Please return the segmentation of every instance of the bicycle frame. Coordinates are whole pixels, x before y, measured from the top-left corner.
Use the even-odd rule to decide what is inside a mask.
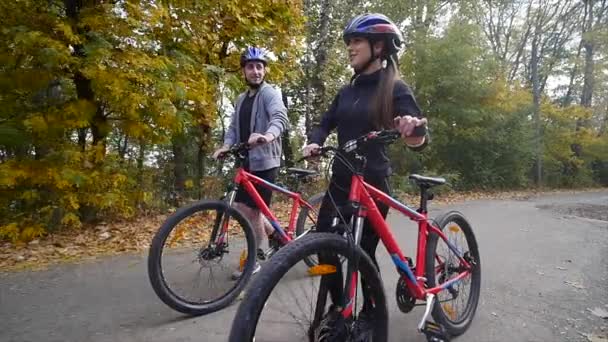
[[[425,299],[429,294],[434,295],[454,284],[471,274],[471,265],[464,259],[464,255],[449,241],[443,232],[428,221],[428,214],[423,210],[417,211],[405,205],[364,181],[362,175],[352,175],[351,186],[348,200],[359,206],[354,222],[354,235],[358,245],[363,225],[363,220],[367,218],[389,253],[393,262],[399,271],[403,272],[407,286],[413,296],[417,299]],[[425,287],[426,278],[424,277],[427,236],[431,232],[437,234],[458,257],[460,261],[467,269],[455,277],[435,287],[429,289]],[[395,238],[376,205],[375,200],[396,210],[418,223],[418,236],[415,274],[411,269]],[[345,291],[349,297],[345,303],[349,303],[342,312],[344,317],[349,317],[352,313],[354,300],[350,300],[354,297],[357,284],[357,273],[350,275],[349,291]]]
[[[285,189],[277,185],[260,178],[246,171],[243,167],[238,167],[234,182],[236,186],[232,191],[229,201],[230,205],[233,202],[236,192],[241,185],[254,201],[262,213],[268,220],[275,231],[279,233],[282,239],[283,244],[291,242],[294,238],[294,236],[299,208],[303,206],[307,207],[312,212],[316,211],[311,205],[302,198],[301,194]],[[278,219],[266,204],[253,184],[257,184],[276,192],[284,194],[292,200],[292,206],[290,214],[289,224],[286,230],[282,228]],[[222,239],[228,229],[227,224],[222,228]]]

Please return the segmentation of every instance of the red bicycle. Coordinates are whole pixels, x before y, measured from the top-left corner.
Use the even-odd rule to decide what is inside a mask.
[[[479,300],[481,273],[478,246],[470,225],[460,212],[450,211],[434,221],[428,217],[427,204],[433,197],[431,187],[445,183],[445,179],[412,175],[408,177],[420,187],[420,206],[416,211],[365,182],[362,175],[366,161],[359,152],[369,144],[389,144],[400,138],[397,131],[371,132],[338,148],[324,147],[319,154],[326,155],[333,152],[335,161],[344,162],[353,172],[348,205],[337,209],[338,224],[333,227],[336,233],[315,232],[284,248],[269,262],[252,283],[234,319],[229,341],[287,341],[286,336],[295,341],[388,341],[388,311],[383,284],[376,267],[368,255],[359,247],[364,219],[368,220],[390,255],[399,275],[396,290],[397,303],[401,312],[409,312],[417,305],[425,305],[425,310],[417,329],[426,335],[429,341],[448,341],[450,337],[463,334],[472,322]],[[405,256],[375,202],[381,202],[418,224],[417,252],[415,261]],[[316,266],[322,276],[301,280],[302,260],[316,254],[323,263]],[[360,278],[365,280],[367,300],[371,305],[365,313],[365,321],[357,312],[357,304],[362,301]],[[337,284],[340,294],[334,295],[329,289]],[[430,314],[434,319],[434,323],[429,321]],[[308,290],[303,290],[305,285],[310,285]]]
[[[257,177],[240,167],[246,158],[248,145],[244,144],[236,144],[225,155],[235,156],[238,169],[233,181],[222,200],[203,200],[179,209],[167,218],[154,237],[151,244],[148,259],[148,273],[151,284],[155,292],[162,301],[170,307],[180,312],[191,315],[200,315],[210,313],[226,307],[238,296],[252,275],[256,262],[256,256],[261,259],[270,258],[279,248],[307,234],[314,227],[318,205],[322,199],[322,195],[318,194],[312,197],[310,202],[304,200],[300,193],[291,191]],[[239,187],[244,187],[280,237],[262,253],[258,255],[253,231],[249,221],[232,205]],[[292,204],[288,226],[284,229],[275,215],[262,199],[254,185],[257,184],[288,196]],[[310,181],[318,172],[303,169],[289,168],[286,173],[295,180],[296,185]],[[311,265],[315,265],[316,258],[310,257],[305,260]],[[237,269],[241,275],[235,281],[232,275]]]

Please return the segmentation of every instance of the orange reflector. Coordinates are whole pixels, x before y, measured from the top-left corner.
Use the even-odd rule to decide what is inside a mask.
[[[316,265],[311,267],[309,267],[308,271],[309,275],[314,276],[324,275],[331,274],[336,272],[336,267],[333,265],[324,264],[320,265]]]
[[[243,250],[240,256],[239,263],[239,270],[242,272],[245,266],[245,265],[247,258],[247,251],[245,250]]]
[[[444,312],[451,318],[449,319],[455,320],[456,318],[456,314],[451,304],[449,303],[443,303],[442,306],[444,310]]]
[[[451,232],[458,233],[460,232],[460,228],[456,225],[453,225],[448,228]]]

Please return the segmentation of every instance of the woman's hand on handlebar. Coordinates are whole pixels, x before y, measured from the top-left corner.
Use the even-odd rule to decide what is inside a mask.
[[[305,158],[313,156],[318,155],[321,149],[321,148],[318,144],[314,143],[310,143],[312,144],[306,145],[303,149],[303,155]]]
[[[418,135],[417,132],[427,132],[424,128],[427,124],[427,118],[421,118],[415,117],[408,115],[403,115],[405,116],[396,117],[394,121],[395,121],[395,128],[400,132],[402,137],[407,145],[412,146],[416,146],[420,145],[424,142],[425,138],[425,134]],[[423,128],[422,130],[417,128]]]

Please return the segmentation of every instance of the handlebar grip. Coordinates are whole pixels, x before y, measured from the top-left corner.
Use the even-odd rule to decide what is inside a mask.
[[[399,131],[395,129],[389,129],[391,130],[387,130],[383,131],[382,136],[391,139],[397,139],[401,137],[401,135]]]
[[[416,126],[411,135],[413,137],[421,137],[426,135],[427,133],[427,125],[424,125],[420,126]]]

